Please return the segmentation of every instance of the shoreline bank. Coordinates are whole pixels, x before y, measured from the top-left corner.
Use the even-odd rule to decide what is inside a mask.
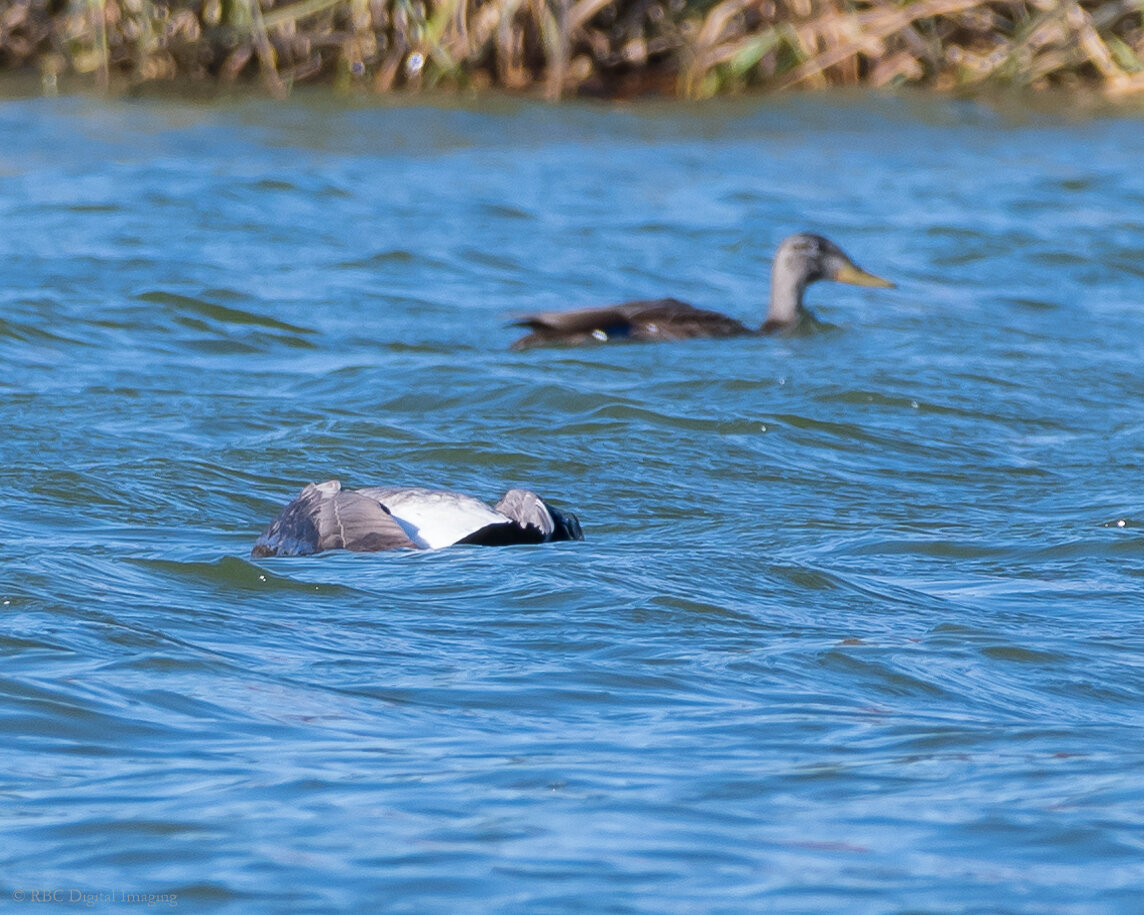
[[[908,86],[965,92],[1007,88],[1086,88],[1114,98],[1144,92],[1144,0],[746,0],[430,0],[207,0],[163,3],[152,0],[13,0],[0,14],[0,72],[36,75],[47,93],[78,84],[103,89],[144,84],[259,85],[274,95],[286,95],[294,85],[322,84],[375,92],[488,89],[561,97],[624,98],[654,96],[696,99],[752,91],[838,87],[894,88]]]

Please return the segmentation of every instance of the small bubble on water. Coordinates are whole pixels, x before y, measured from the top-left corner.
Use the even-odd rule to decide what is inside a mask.
[[[265,575],[260,574],[259,576],[259,580],[265,583],[266,579]]]
[[[912,400],[914,401],[911,401],[911,406],[914,410],[919,408],[919,404],[916,400]]]
[[[1122,528],[1127,525],[1127,521],[1124,519],[1118,519],[1116,522],[1116,526]]]

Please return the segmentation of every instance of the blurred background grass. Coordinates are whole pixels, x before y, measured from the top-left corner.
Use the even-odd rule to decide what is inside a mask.
[[[656,94],[698,98],[757,89],[859,85],[877,87],[911,84],[947,90],[1003,85],[1023,87],[1094,87],[1114,97],[1144,90],[1144,0],[680,0],[119,0],[3,0],[0,4],[0,69],[38,73],[46,92],[57,91],[62,80],[106,87],[164,81],[222,84],[257,81],[277,95],[304,81],[373,89],[488,88],[541,93],[550,98],[572,95],[616,97]]]

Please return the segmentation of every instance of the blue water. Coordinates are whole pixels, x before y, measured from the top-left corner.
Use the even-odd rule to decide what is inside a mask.
[[[314,94],[285,101],[14,99],[0,103],[0,653],[2,907],[253,912],[1144,912],[1144,168],[1144,118],[1129,111],[1068,114],[915,96],[817,95],[696,105],[554,106],[499,100],[383,105]],[[407,484],[460,489],[490,500],[521,485],[580,515],[586,543],[250,561],[252,540],[304,483],[337,477],[346,485]],[[807,300],[833,329],[811,336],[515,353],[506,322],[519,313],[671,294],[755,322],[761,318],[772,251],[784,234],[803,229],[824,233],[897,290],[817,284]]]

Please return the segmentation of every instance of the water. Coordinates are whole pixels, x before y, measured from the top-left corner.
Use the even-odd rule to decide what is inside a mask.
[[[13,99],[0,105],[0,470],[3,897],[16,903],[128,910],[173,905],[198,911],[599,912],[1144,912],[1144,221],[1143,120],[1130,113],[1066,116],[920,97],[806,96],[702,105],[356,104],[314,94],[282,103]],[[249,561],[253,538],[301,485],[329,479],[458,488],[489,499],[522,484],[580,515],[588,541],[535,547]],[[514,313],[670,294],[758,321],[774,245],[801,228],[824,233],[898,290],[816,285],[807,298],[835,329],[810,337],[509,353]]]

